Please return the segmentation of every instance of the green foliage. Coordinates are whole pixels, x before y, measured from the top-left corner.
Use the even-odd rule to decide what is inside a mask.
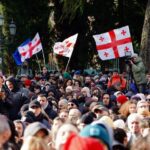
[[[132,37],[134,41],[133,43],[136,50],[138,49],[141,38],[141,35],[144,18],[145,9],[147,0],[142,1],[140,0],[110,0],[108,1],[100,0],[44,0],[1,0],[1,4],[3,5],[4,9],[4,13],[6,21],[5,27],[6,31],[6,36],[9,36],[8,31],[8,24],[13,17],[17,27],[17,33],[13,44],[9,44],[7,49],[9,49],[8,53],[10,57],[18,45],[28,38],[33,38],[36,32],[39,32],[43,46],[45,55],[47,57],[49,52],[52,51],[53,44],[57,41],[61,41],[70,36],[76,33],[80,33],[69,65],[71,69],[75,69],[79,67],[84,69],[87,65],[87,61],[94,67],[93,61],[92,63],[93,56],[98,55],[95,47],[95,43],[92,36],[94,34],[98,34],[106,32],[109,30],[120,27],[125,25],[129,25]],[[65,66],[67,59],[58,57],[61,63]],[[51,13],[54,13],[54,19],[50,23],[49,18]],[[109,62],[102,62],[101,60],[97,60],[97,62],[105,66]],[[48,2],[52,2],[55,6],[50,6]],[[94,19],[92,22],[89,18],[94,17]],[[42,55],[39,55],[40,59],[42,59]],[[14,64],[12,59],[12,64]],[[35,60],[33,56],[33,60]],[[0,10],[1,12],[1,5]]]
[[[62,13],[61,20],[61,21],[65,19],[68,19],[70,24],[73,20],[74,20],[77,15],[82,16],[84,11],[84,6],[85,0],[63,0],[62,4],[63,3]]]

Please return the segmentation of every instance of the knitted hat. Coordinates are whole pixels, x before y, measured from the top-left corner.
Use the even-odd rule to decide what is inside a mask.
[[[64,72],[63,75],[64,78],[67,79],[71,79],[71,75],[67,72]]]
[[[26,86],[30,86],[31,84],[31,80],[28,79],[24,81],[24,83]]]
[[[127,97],[125,95],[121,95],[119,96],[118,96],[116,100],[117,100],[118,103],[122,104],[126,102],[127,101],[128,101]]]
[[[92,137],[97,139],[101,139],[109,148],[109,135],[106,129],[103,125],[92,124],[91,126],[91,124],[86,126],[80,131],[80,136],[87,137]]]
[[[71,134],[64,145],[63,146],[61,150],[93,150],[91,149],[96,150],[104,150],[104,148],[102,144],[96,139],[88,137],[81,137],[77,135],[73,134]]]
[[[76,99],[72,99],[67,102],[70,103],[68,102],[74,103],[78,108],[79,106],[78,101]]]

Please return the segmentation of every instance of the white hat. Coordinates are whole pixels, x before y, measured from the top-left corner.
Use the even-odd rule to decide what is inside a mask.
[[[138,57],[138,54],[134,53],[130,56],[133,57]]]

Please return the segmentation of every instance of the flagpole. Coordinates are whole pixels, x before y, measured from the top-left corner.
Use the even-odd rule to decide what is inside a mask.
[[[44,62],[44,66],[46,66],[46,64],[44,52],[42,47],[42,53]]]
[[[70,56],[66,66],[65,71],[66,72],[68,68],[70,62],[72,54],[71,55],[71,56]],[[73,52],[72,51],[72,53],[73,53]]]
[[[36,57],[39,68],[40,74],[41,72],[41,67],[39,61],[37,54],[36,53]]]

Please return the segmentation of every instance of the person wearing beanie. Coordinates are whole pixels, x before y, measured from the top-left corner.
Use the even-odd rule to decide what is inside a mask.
[[[101,123],[97,124],[98,123],[93,124],[92,122],[92,124],[85,126],[80,132],[80,136],[85,137],[91,137],[97,139],[98,139],[102,142],[103,146],[108,148],[108,150],[111,150],[112,146],[110,144],[110,140],[111,142],[109,135],[109,134],[105,126]]]
[[[70,100],[68,101],[68,105],[67,109],[69,110],[73,108],[78,108],[79,106],[78,101],[75,99]]]
[[[62,146],[61,150],[93,150],[91,149],[96,150],[104,150],[104,147],[100,141],[96,139],[88,137],[81,137],[75,134],[71,134],[64,145]]]
[[[121,95],[119,96],[118,96],[116,100],[118,105],[120,106],[121,105],[128,101],[128,99],[125,95]]]

